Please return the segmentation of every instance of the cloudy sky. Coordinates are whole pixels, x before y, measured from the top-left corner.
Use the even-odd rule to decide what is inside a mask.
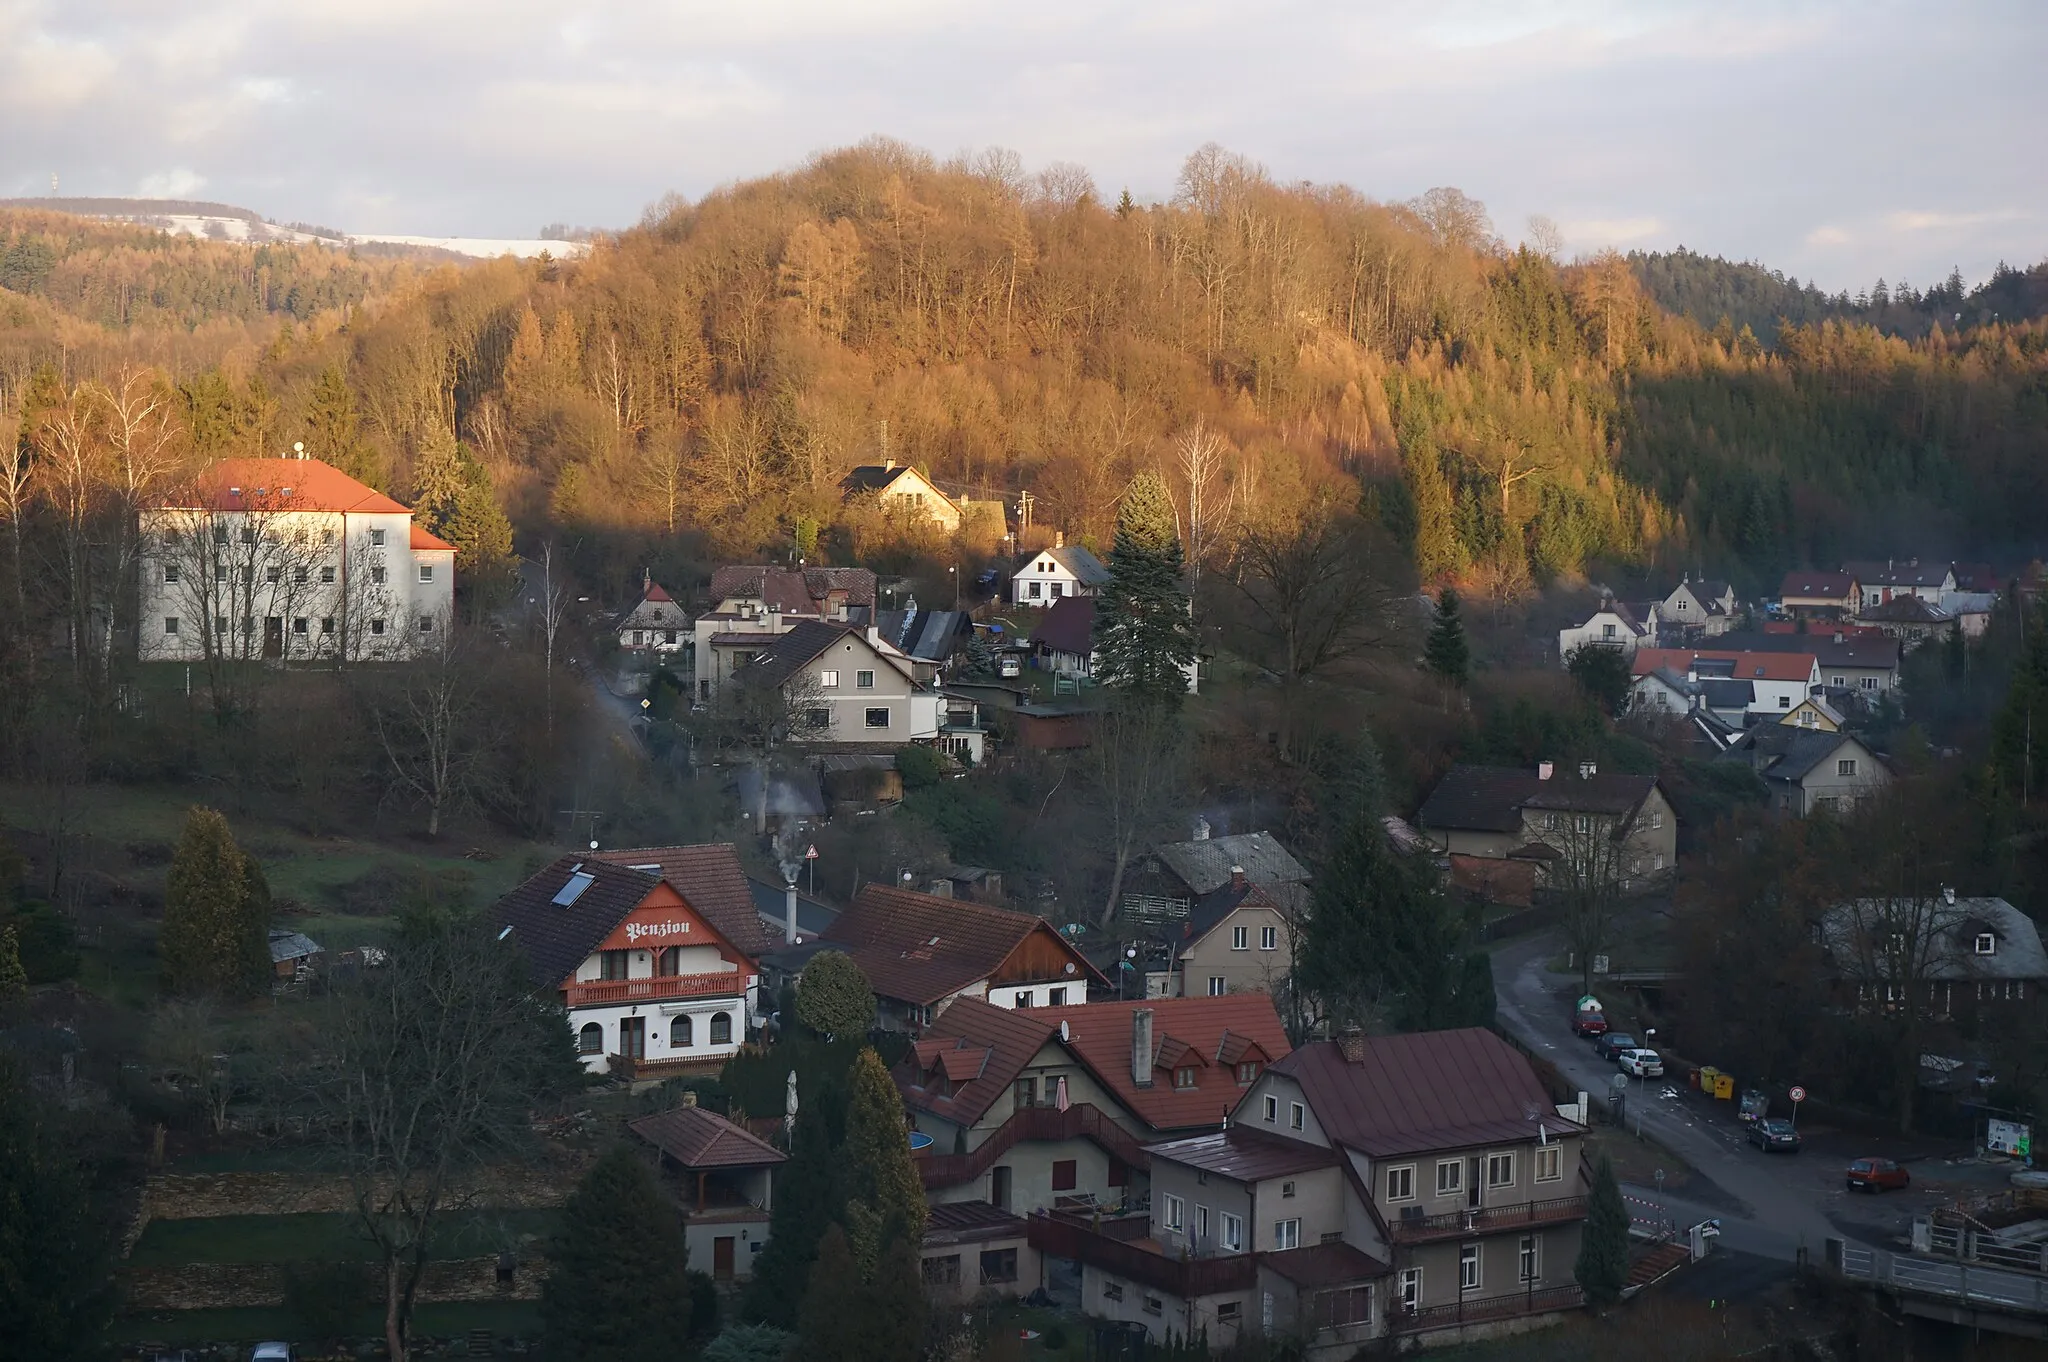
[[[723,182],[794,165],[811,152],[883,132],[944,154],[996,144],[1017,149],[1031,167],[1058,160],[1085,164],[1106,192],[1166,197],[1184,155],[1211,139],[1264,163],[1278,179],[1346,182],[1386,200],[1450,183],[1483,200],[1510,239],[1538,212],[1560,223],[1569,249],[1693,246],[1853,290],[1879,276],[1927,285],[1959,265],[1967,277],[2048,256],[2048,5],[2039,0],[1430,0],[1426,3],[1164,0],[470,0],[0,0],[0,195],[69,194],[195,196],[352,231],[528,237],[547,221],[622,226],[667,190],[695,198]]]

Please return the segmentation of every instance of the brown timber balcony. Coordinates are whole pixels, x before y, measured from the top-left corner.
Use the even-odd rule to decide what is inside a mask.
[[[1416,1215],[1405,1212],[1387,1221],[1393,1240],[1403,1245],[1455,1239],[1580,1220],[1587,1215],[1588,1199],[1585,1195],[1461,1210],[1438,1215]]]
[[[1028,1220],[1028,1242],[1043,1254],[1075,1260],[1182,1300],[1224,1292],[1249,1289],[1256,1284],[1257,1270],[1253,1254],[1245,1253],[1222,1257],[1198,1258],[1170,1255],[1149,1239],[1121,1240],[1066,1215],[1038,1212]]]
[[[662,976],[624,980],[603,980],[569,984],[564,990],[566,1006],[570,1008],[611,1003],[635,1003],[683,998],[744,997],[749,977],[742,971],[718,973]]]

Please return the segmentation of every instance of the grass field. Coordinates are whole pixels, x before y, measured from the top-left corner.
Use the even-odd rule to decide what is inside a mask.
[[[160,1343],[174,1348],[228,1342],[245,1346],[267,1340],[292,1340],[302,1336],[302,1325],[284,1308],[245,1308],[136,1313],[116,1318],[109,1335],[115,1344]],[[427,1303],[416,1308],[413,1329],[414,1337],[460,1337],[473,1329],[487,1328],[499,1335],[533,1339],[540,1334],[538,1307],[534,1301]],[[365,1338],[382,1336],[382,1309],[365,1311],[354,1323],[353,1333]]]
[[[163,1267],[191,1263],[247,1263],[366,1260],[375,1257],[374,1247],[361,1236],[351,1216],[335,1213],[230,1216],[150,1221],[127,1261],[137,1267]],[[440,1260],[489,1256],[517,1246],[527,1237],[545,1237],[554,1227],[558,1215],[553,1209],[456,1212],[442,1218],[430,1256]]]

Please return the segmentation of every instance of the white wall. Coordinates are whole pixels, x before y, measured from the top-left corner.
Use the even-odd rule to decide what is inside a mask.
[[[1559,630],[1559,648],[1560,666],[1568,665],[1572,652],[1585,644],[1592,643],[1619,648],[1625,657],[1633,658],[1638,645],[1643,641],[1618,615],[1608,609],[1595,612],[1583,625]]]
[[[723,1059],[738,1051],[746,1040],[747,1008],[743,997],[725,999],[658,1001],[573,1008],[568,1013],[571,1036],[579,1036],[584,1026],[595,1023],[603,1029],[603,1045],[597,1053],[580,1055],[585,1068],[593,1072],[605,1072],[607,1056],[619,1052],[619,1020],[634,1015],[646,1019],[645,1062],[691,1059]],[[671,1023],[680,1014],[691,1017],[691,1044],[686,1047],[670,1046]],[[715,1045],[710,1042],[712,1017],[722,1012],[732,1020],[732,1041]]]

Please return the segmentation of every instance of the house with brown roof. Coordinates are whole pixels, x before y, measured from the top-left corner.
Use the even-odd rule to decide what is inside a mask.
[[[1130,866],[1121,887],[1119,913],[1128,920],[1151,925],[1168,924],[1176,937],[1200,899],[1233,884],[1240,872],[1250,884],[1259,886],[1288,912],[1299,914],[1307,908],[1310,874],[1277,837],[1265,830],[1214,837],[1207,819],[1196,818],[1189,840],[1159,843]]]
[[[1804,633],[1743,632],[1727,634],[1717,641],[1718,648],[1749,653],[1786,653],[1811,655],[1816,662],[1817,680],[1839,704],[1852,696],[1865,703],[1872,703],[1897,687],[1901,644],[1873,630],[1844,626],[1836,628],[1816,628]]]
[[[1781,582],[1778,593],[1779,607],[1784,614],[1809,621],[1828,621],[1853,619],[1862,601],[1862,587],[1852,571],[1822,572],[1802,569],[1787,573]]]
[[[915,468],[887,458],[882,464],[857,466],[841,481],[843,500],[851,502],[859,498],[873,498],[889,515],[930,521],[946,534],[956,534],[962,523],[962,507]]]
[[[979,998],[1005,1010],[1087,1004],[1091,987],[1109,989],[1109,982],[1076,947],[1038,916],[992,906],[869,883],[823,933],[825,943],[850,955],[862,968],[877,996],[882,1027],[922,1032],[960,997]]]
[[[1562,771],[1545,761],[1532,768],[1456,766],[1442,778],[1416,816],[1417,828],[1450,858],[1454,884],[1526,901],[1529,890],[1549,882],[1552,864],[1570,855],[1631,891],[1663,877],[1675,868],[1676,818],[1655,777],[1600,773],[1593,762],[1581,763],[1576,772]],[[1584,854],[1595,843],[1603,849],[1596,858]]]
[[[1291,1048],[1270,996],[1249,994],[1230,997],[1096,1003],[1085,1007],[1008,1010],[963,997],[937,1020],[894,1071],[914,1126],[934,1140],[917,1158],[927,1194],[934,1203],[974,1199],[1025,1214],[1061,1205],[1114,1206],[1142,1200],[1149,1160],[1140,1147],[1147,1141],[1213,1129],[1265,1067]]]
[[[560,857],[499,900],[493,910],[494,924],[526,957],[536,985],[559,994],[584,1065],[594,1072],[621,1074],[721,1062],[743,1044],[759,978],[753,951],[765,934],[741,879],[736,904],[713,848],[670,848],[657,851]]]
[[[1920,643],[1931,637],[1945,637],[1955,620],[1954,616],[1938,604],[1908,590],[1879,603],[1865,605],[1859,615],[1859,622],[1875,627],[1886,637],[1908,645]]]
[[[1605,595],[1584,621],[1561,629],[1558,636],[1560,666],[1569,666],[1572,656],[1581,648],[1589,645],[1613,648],[1626,657],[1633,657],[1639,647],[1655,645],[1658,639],[1656,607],[1634,607]]]
[[[1639,650],[1632,665],[1631,709],[1655,712],[1665,707],[1663,697],[1670,684],[1659,672],[1683,678],[1692,685],[1716,681],[1732,681],[1746,686],[1748,699],[1745,713],[1773,721],[1805,699],[1821,681],[1816,658],[1810,651],[1750,651],[1726,646],[1678,649],[1648,648]]]
[[[619,646],[623,650],[665,655],[679,653],[689,644],[690,622],[682,608],[665,589],[647,576],[643,580],[643,595],[639,602],[619,619],[617,627]]]
[[[1152,1196],[1145,1216],[1086,1218],[1055,1212],[1032,1223],[1041,1252],[1080,1259],[1084,1310],[1189,1337],[1203,1332],[1218,1349],[1259,1333],[1296,1338],[1315,1362],[1345,1358],[1377,1339],[1417,1345],[1460,1342],[1555,1317],[1584,1303],[1572,1276],[1591,1185],[1579,1152],[1585,1129],[1560,1114],[1526,1059],[1489,1031],[1471,1029],[1378,1037],[1354,1033],[1302,1047],[1267,1067],[1242,1096],[1223,1130],[1149,1145]]]
[[[1038,666],[1055,674],[1077,676],[1093,675],[1095,602],[1091,597],[1069,596],[1057,600],[1029,636],[1029,642]]]
[[[694,1094],[688,1094],[683,1106],[628,1122],[629,1129],[655,1149],[663,1171],[677,1175],[689,1261],[708,1266],[714,1280],[723,1284],[751,1276],[754,1259],[767,1243],[772,1212],[774,1170],[788,1159],[781,1150],[724,1117],[694,1104]]]
[[[1857,579],[1861,591],[1859,615],[1870,609],[1906,596],[1913,596],[1932,604],[1938,603],[1942,594],[1957,590],[1955,574],[1949,564],[1942,562],[1923,563],[1917,557],[1878,561],[1859,561],[1844,563],[1843,570]]]
[[[754,565],[727,565],[714,570],[707,594],[709,607],[692,625],[692,662],[698,700],[712,699],[726,678],[755,659],[768,641],[806,619],[849,623],[864,609],[870,618],[877,601],[876,575],[866,568],[784,568]]]
[[[755,656],[728,678],[732,684],[782,691],[792,720],[790,738],[802,744],[867,744],[888,752],[907,743],[937,742],[947,713],[944,697],[934,688],[917,680],[913,662],[881,639],[873,626],[864,629],[831,621],[801,620],[782,634],[763,640]]]

